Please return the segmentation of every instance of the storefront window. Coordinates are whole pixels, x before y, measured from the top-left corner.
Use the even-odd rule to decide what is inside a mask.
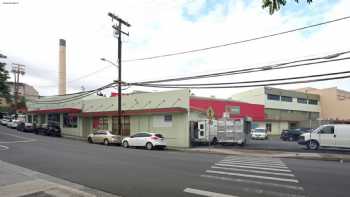
[[[45,114],[41,114],[40,117],[40,122],[41,124],[45,124],[46,122],[46,115]]]
[[[76,114],[64,113],[63,114],[63,127],[70,128],[77,128],[78,126],[78,118]]]
[[[125,116],[121,118],[122,122],[121,121],[122,125],[122,128],[121,133],[118,133],[118,117],[112,117],[112,133],[115,134],[125,136],[129,136],[130,134],[130,120],[128,116]]]
[[[60,122],[60,114],[58,113],[49,113],[48,116],[48,123],[51,123],[58,124],[59,126]]]
[[[28,115],[27,118],[28,118],[28,122],[31,123],[32,123],[32,115]]]
[[[93,122],[93,129],[108,130],[108,117],[94,117]]]
[[[38,123],[38,115],[33,115],[33,123]]]

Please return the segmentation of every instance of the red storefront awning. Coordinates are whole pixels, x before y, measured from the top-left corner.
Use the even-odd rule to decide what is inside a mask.
[[[71,108],[60,108],[58,109],[48,109],[36,110],[28,111],[28,113],[80,113],[81,111],[81,109]]]

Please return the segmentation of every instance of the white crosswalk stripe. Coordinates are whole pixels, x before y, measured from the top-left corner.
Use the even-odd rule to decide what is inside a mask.
[[[202,196],[215,197],[239,197],[237,196],[230,195],[219,193],[213,192],[202,190],[190,188],[187,188],[183,191],[185,192],[194,194]]]
[[[231,192],[236,196],[241,194],[238,192],[248,193],[254,195],[261,195],[279,197],[304,197],[304,189],[298,185],[299,181],[288,167],[282,160],[275,158],[266,158],[242,156],[229,156],[215,163],[208,169],[200,176],[209,180],[230,182],[234,183],[234,191]],[[205,190],[206,194],[214,194],[217,192],[222,193],[216,189],[218,188],[212,188],[216,192],[212,193],[209,191]],[[229,195],[226,189],[226,192],[222,192],[223,195]],[[214,195],[201,195],[204,196],[216,196]],[[237,184],[244,184],[241,186],[237,186]]]
[[[255,170],[251,170],[235,168],[222,167],[216,166],[212,166],[211,168],[215,169],[219,169],[233,171],[237,171],[250,172],[260,174],[278,175],[283,176],[287,176],[294,177],[294,175],[293,174],[285,173],[272,172],[268,171]]]
[[[210,173],[220,174],[227,175],[238,176],[242,177],[255,178],[262,179],[273,180],[287,182],[291,182],[298,183],[298,180],[294,179],[279,178],[267,176],[254,175],[248,174],[236,173],[230,172],[218,171],[208,170],[205,172]]]
[[[288,167],[284,166],[269,165],[261,164],[246,163],[238,162],[233,162],[223,161],[218,162],[221,164],[232,164],[236,165],[251,166],[263,167],[267,167],[279,169],[288,169]]]
[[[286,166],[285,164],[279,163],[262,162],[250,161],[245,161],[233,160],[229,159],[220,160],[223,162],[241,163],[252,164],[267,165],[272,166],[270,165],[277,166]]]
[[[228,164],[217,163],[214,165],[220,166],[224,166],[233,167],[242,168],[257,169],[272,171],[288,172],[292,172],[288,169],[283,169],[269,168],[265,167],[249,166],[240,165]]]

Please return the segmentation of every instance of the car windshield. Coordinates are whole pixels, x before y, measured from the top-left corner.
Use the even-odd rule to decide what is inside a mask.
[[[254,130],[254,132],[259,133],[265,133],[265,129],[260,129],[258,128]]]

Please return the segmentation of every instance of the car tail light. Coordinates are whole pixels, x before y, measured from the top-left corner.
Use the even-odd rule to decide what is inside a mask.
[[[154,140],[159,140],[160,138],[156,136],[152,136],[151,139]]]

